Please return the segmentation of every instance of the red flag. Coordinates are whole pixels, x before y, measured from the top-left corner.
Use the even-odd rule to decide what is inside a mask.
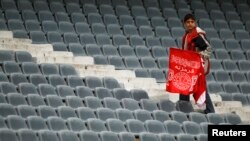
[[[187,95],[193,94],[195,101],[198,105],[203,105],[205,101],[206,87],[206,83],[203,64],[203,61],[201,57],[198,53],[192,51],[188,51],[175,48],[170,48],[169,63],[168,79],[166,85],[166,90],[170,92],[182,94]]]

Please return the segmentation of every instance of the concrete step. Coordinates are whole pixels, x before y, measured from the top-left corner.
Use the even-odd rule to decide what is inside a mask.
[[[0,31],[0,38],[13,38],[13,33],[10,31]]]

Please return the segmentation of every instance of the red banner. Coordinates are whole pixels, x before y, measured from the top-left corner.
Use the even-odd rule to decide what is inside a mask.
[[[197,104],[204,104],[205,99],[206,87],[206,82],[204,73],[204,69],[202,61],[202,59],[198,53],[191,51],[187,51],[175,48],[170,48],[169,62],[168,79],[166,85],[166,90],[170,92],[177,93],[185,95],[188,95],[193,94],[195,100]]]

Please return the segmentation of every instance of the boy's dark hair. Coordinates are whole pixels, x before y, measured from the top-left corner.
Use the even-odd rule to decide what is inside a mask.
[[[183,20],[183,22],[185,22],[190,19],[195,20],[195,19],[194,15],[189,13],[190,14],[186,14]]]

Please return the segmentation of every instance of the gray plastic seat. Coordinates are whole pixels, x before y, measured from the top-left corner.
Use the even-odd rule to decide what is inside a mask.
[[[132,111],[139,109],[140,109],[138,101],[135,100],[130,98],[123,98],[121,101],[123,108],[125,108]]]
[[[116,114],[118,119],[124,122],[130,119],[135,119],[134,115],[133,115],[132,111],[131,111],[127,109],[118,108],[120,109],[116,109]]]
[[[27,105],[27,103],[24,96],[22,94],[16,93],[9,93],[6,97],[7,100],[9,104],[13,105],[14,106],[23,105]]]
[[[41,27],[39,22],[35,20],[26,20],[25,23],[24,22],[27,32],[34,31],[41,31]]]
[[[0,94],[0,103],[7,103],[6,99],[5,98],[5,94],[1,93]],[[0,123],[0,128],[1,126],[1,121]]]
[[[195,112],[191,112],[190,114],[189,112],[189,117],[190,121],[194,122],[199,124],[203,122],[208,122],[206,116],[203,114]]]
[[[230,73],[231,75],[231,77],[232,81],[236,83],[247,82],[247,79],[244,73],[236,71],[234,71]]]
[[[155,28],[155,36],[160,37],[160,38],[163,37],[163,38],[166,37],[170,37],[171,36],[170,32],[168,28],[164,26],[158,26],[156,27]]]
[[[78,76],[67,76],[66,80],[68,85],[73,88],[76,88],[78,86],[84,86],[85,85],[82,78]]]
[[[50,75],[49,74],[48,79],[49,84],[55,87],[59,85],[66,85],[66,83],[63,77],[59,75]]]
[[[158,141],[157,135],[156,134],[148,133],[147,133],[143,132],[145,133],[140,133],[139,138],[140,136],[141,141]]]
[[[106,88],[98,87],[96,89],[95,87],[94,93],[95,91],[95,96],[96,96],[100,99],[108,98],[109,97],[113,97],[113,96],[110,90]]]
[[[44,105],[40,105],[42,106],[37,107],[38,115],[42,117],[43,118],[47,118],[51,116],[57,116],[55,109],[53,107]]]
[[[25,119],[20,116],[14,115],[9,115],[6,119],[7,124],[9,128],[14,130],[23,129],[27,129],[27,125],[26,124]]]
[[[5,103],[0,103],[0,112],[1,114],[0,115],[4,117],[7,117],[9,115],[17,115],[17,113],[13,105]]]
[[[154,59],[150,57],[144,57],[140,59],[142,67],[148,69],[154,69],[158,68],[157,64],[156,63],[155,59]]]
[[[183,134],[184,132],[182,129],[181,124],[176,121],[172,120],[166,120],[168,121],[164,121],[164,125],[166,130],[168,134],[173,134],[174,135],[179,134]]]
[[[63,43],[63,39],[60,33],[56,31],[48,31],[47,34],[47,39],[49,43]]]
[[[214,26],[216,30],[225,29],[229,29],[229,24],[228,26],[227,21],[221,19],[218,19],[214,20]]]
[[[111,40],[109,36],[105,34],[100,34],[96,35],[96,40],[97,44],[101,46],[106,45],[111,45]]]
[[[46,63],[43,63],[40,65],[41,71],[44,75],[48,75],[59,74],[59,68],[56,66],[58,65]]]
[[[80,97],[74,96],[66,96],[66,104],[71,107],[74,108],[83,107],[84,106],[83,103],[82,99],[78,98]]]
[[[168,23],[169,28],[178,27],[182,27],[182,24],[180,19],[175,17],[169,17],[167,21]]]
[[[88,96],[84,98],[85,104],[86,106],[90,108],[95,109],[102,107],[103,107],[100,99],[96,97]]]
[[[165,48],[159,47],[155,46],[157,47],[153,47],[151,48],[152,56],[155,58],[165,57],[166,59],[167,55],[167,49]]]
[[[101,79],[100,79],[97,77],[92,76],[89,76],[85,77],[85,83],[87,87],[88,85],[88,87],[93,89],[97,87],[103,87],[103,85]]]
[[[119,83],[115,78],[111,77],[103,77],[102,79],[103,85],[104,87],[109,89],[120,88],[121,87]]]
[[[91,131],[82,131],[79,133],[81,141],[89,140],[96,141],[101,141],[99,137],[97,132]]]
[[[134,111],[134,113],[135,119],[139,120],[143,122],[145,122],[147,120],[153,120],[152,115],[151,117],[151,112],[150,112],[146,110],[138,109]]]
[[[90,45],[86,45],[86,47],[85,47],[87,55],[91,56],[95,56],[102,55],[102,53],[99,46],[95,44],[88,44]]]
[[[120,16],[119,17],[119,22],[121,26],[128,25],[135,25],[135,23],[132,16],[128,15],[122,15]]]
[[[130,93],[133,99],[134,99],[138,101],[140,101],[142,99],[149,99],[147,92],[141,89],[134,89],[130,91]]]
[[[194,111],[192,104],[189,102],[181,100],[180,99],[177,103],[176,101],[176,109],[180,111],[185,113],[189,113]]]
[[[239,29],[235,30],[235,39],[238,40],[249,39],[250,37],[249,32],[244,29],[242,30],[243,29]]]
[[[107,131],[107,127],[106,129],[105,125],[103,121],[99,119],[95,119],[91,118],[92,119],[87,119],[87,125],[89,129],[90,130],[96,132]]]
[[[222,40],[229,39],[234,39],[234,36],[231,30],[229,29],[220,29],[219,31],[219,35]]]
[[[2,19],[0,19],[0,29],[3,30],[8,30],[6,23],[6,21]],[[15,37],[15,36],[14,35],[14,37]]]
[[[147,47],[143,46],[139,46],[134,49],[135,51],[135,53],[138,58],[145,57],[151,57],[151,55],[150,51]]]
[[[58,32],[59,28],[58,30],[58,26],[56,22],[52,21],[45,20],[41,22],[42,29],[45,33],[50,32]]]
[[[30,35],[29,33],[31,40],[32,38],[32,43],[37,44],[43,44],[47,43],[47,40],[45,36],[44,32],[40,31],[30,31]]]
[[[64,98],[67,96],[75,96],[74,89],[69,86],[61,85],[57,85],[56,88],[58,95]]]
[[[195,140],[194,136],[187,134],[180,134],[178,135],[177,136],[177,141],[195,141]]]
[[[146,37],[146,46],[149,47],[161,46],[161,42],[160,42],[159,38],[155,37]]]
[[[167,59],[165,58],[167,57],[159,57],[156,61],[159,68],[160,69],[164,70],[168,69],[169,60]]]
[[[96,111],[97,118],[103,121],[107,121],[105,120],[112,118],[116,118],[115,112],[112,110],[108,108],[97,108]]]
[[[121,108],[122,108],[119,100],[115,98],[109,97],[105,97],[103,100],[104,107],[109,108],[113,110],[115,110]]]
[[[161,100],[161,102],[160,100],[158,104],[160,109],[165,111],[168,112],[175,111],[176,110],[175,106],[176,108],[175,103],[171,102],[173,101],[167,100]]]
[[[163,71],[158,69],[151,69],[150,68],[149,73],[151,76],[151,77],[156,79],[157,83],[165,83],[166,81],[166,77]]]
[[[32,62],[33,61],[32,56],[29,52],[23,51],[15,51],[15,56],[16,60],[18,63],[27,62]]]
[[[38,131],[36,130],[41,130],[48,129],[47,124],[46,126],[46,122],[42,117],[38,116],[30,116],[28,117],[27,118],[27,125],[28,125],[30,129],[34,130]]]
[[[144,42],[143,38],[137,35],[133,35],[129,37],[130,45],[134,47],[139,46],[145,46],[145,42]]]
[[[208,92],[211,93],[215,93],[224,92],[224,91],[221,85],[215,82],[211,82],[207,84],[208,86]]]
[[[73,117],[71,117],[67,119],[67,124],[69,129],[75,132],[78,132],[82,130],[87,130],[87,128],[85,124],[86,123],[81,120],[81,119]]]
[[[14,30],[21,30],[25,31],[25,28],[22,21],[20,20],[14,19],[10,19],[10,21],[9,19],[7,23],[8,29],[13,31]]]
[[[5,12],[5,18],[8,20],[14,19],[15,20],[21,20],[21,15],[20,15],[18,10],[12,9],[6,9]]]
[[[208,122],[215,124],[225,123],[223,122],[225,122],[222,115],[214,113],[208,113],[206,116],[208,120]]]
[[[30,82],[31,83],[36,86],[38,86],[40,84],[47,84],[48,83],[44,75],[38,74],[32,74],[28,77]]]
[[[124,35],[128,37],[134,35],[139,35],[137,28],[135,25],[125,24],[123,27],[123,29]]]
[[[110,5],[106,4],[102,4],[101,6],[100,4],[100,12],[103,16],[104,15],[108,14],[115,15],[115,13],[113,9]]]
[[[63,33],[64,43],[68,45],[68,44],[73,43],[79,43],[78,35],[76,33],[70,32],[65,32],[67,33]]]
[[[239,84],[240,89],[243,94],[249,94],[250,91],[249,86],[250,86],[249,83],[243,82]]]
[[[67,13],[71,14],[74,13],[81,13],[82,11],[80,7],[81,6],[77,4],[79,3],[69,3],[66,5],[66,9]]]
[[[148,17],[152,19],[154,17],[162,17],[162,14],[159,8],[158,9],[158,5],[157,7],[148,7],[147,9],[147,13]],[[156,1],[152,2],[155,3],[155,2],[158,3]]]
[[[170,120],[170,118],[169,113],[161,110],[154,110],[152,114],[154,119],[159,121],[163,123],[164,121],[169,120]]]
[[[74,12],[70,14],[71,21],[74,25],[75,23],[75,27],[77,23],[82,23],[86,22],[86,18],[85,17],[82,13]],[[77,33],[77,28],[76,31]]]
[[[164,18],[173,18],[174,16],[174,18],[178,17],[176,9],[173,8],[175,7],[168,7],[163,9],[163,14]],[[172,2],[171,1],[171,3],[172,3]]]
[[[38,18],[40,22],[47,21],[55,21],[55,20],[51,12],[49,11],[38,11]]]
[[[129,43],[126,37],[122,35],[115,35],[117,36],[113,36],[113,42],[114,46],[119,46],[120,47],[124,45],[124,46],[129,45]],[[121,56],[123,56],[122,53]]]
[[[135,69],[136,78],[137,77],[144,77],[145,78],[150,77],[149,73],[147,69],[142,68],[140,69]]]
[[[139,62],[138,58],[134,57],[127,57],[125,58],[124,59],[124,64],[126,65],[127,69],[132,69],[141,68],[141,66]]]
[[[95,64],[108,65],[107,57],[102,55],[96,55],[98,56],[94,56],[94,62]]]
[[[53,85],[47,84],[39,84],[38,86],[38,90],[40,94],[40,95],[44,96],[49,95],[57,95],[55,87],[51,86]]]
[[[186,113],[185,113],[178,111],[172,111],[170,114],[171,118],[176,121],[180,123],[183,123],[184,121],[188,121],[188,119]]]
[[[46,97],[46,101],[48,105],[55,108],[60,106],[64,106],[64,103],[62,102],[62,98],[56,95],[47,95]]]
[[[15,85],[11,83],[7,82],[0,82],[0,91],[5,94],[12,93],[17,93],[17,90]]]
[[[64,34],[62,33],[67,33],[67,32],[71,33],[75,33],[75,31],[72,23],[65,21],[59,21],[58,24],[58,28],[60,32],[60,33]]]
[[[61,12],[66,12],[66,11],[63,4],[58,1],[54,1],[54,2],[49,3],[49,7],[50,7],[52,13]]]
[[[146,25],[140,25],[138,29],[139,29],[139,33],[141,37],[146,38],[147,37],[151,37],[155,35],[152,28],[151,27],[151,26],[144,24]]]
[[[94,96],[92,91],[89,87],[83,86],[78,86],[75,88],[76,94],[76,95],[80,97],[81,98],[83,98],[89,96]]]
[[[132,6],[131,9],[131,13],[133,17],[142,16],[146,17],[147,16],[146,9],[145,11],[144,7],[140,6]]]
[[[237,40],[233,39],[226,39],[225,42],[225,46],[227,49],[228,50],[239,50],[240,48],[240,46]]]
[[[64,64],[60,64],[59,67],[59,72],[61,76],[78,75],[75,69],[72,65]]]
[[[20,83],[28,83],[27,77],[23,74],[17,73],[14,73],[10,74],[10,81],[12,84],[17,85]]]
[[[37,114],[35,110],[35,107],[27,105],[19,105],[18,104],[17,109],[18,114],[24,118],[27,118],[29,116],[36,116]]]
[[[119,54],[120,52],[121,57],[125,57],[123,58],[128,57],[134,57],[135,56],[135,52],[134,52],[133,48],[132,48],[129,46],[123,45],[125,46],[119,46],[118,49]]]
[[[136,18],[135,16],[135,24],[138,28],[139,27],[143,26],[150,27],[150,23],[148,17],[141,16],[137,16]]]
[[[134,141],[135,140],[135,136],[131,133],[127,132],[122,132],[118,134],[119,137],[121,141]]]
[[[103,20],[106,26],[109,25],[113,25],[111,24],[118,25],[119,25],[119,22],[116,16],[113,15],[115,14],[106,14],[103,16]]]
[[[224,89],[225,92],[228,93],[239,93],[240,91],[237,84],[230,82],[226,83],[223,83],[222,85]]]
[[[29,129],[21,129],[17,131],[17,135],[19,136],[19,140],[22,141],[39,141],[38,137],[34,131]]]
[[[123,121],[122,121],[118,119],[107,119],[106,122],[107,128],[108,130],[116,133],[127,132],[127,130],[124,125]]]
[[[231,20],[229,23],[230,28],[232,31],[241,30],[245,30],[245,28],[243,24],[240,20]]]
[[[222,40],[221,40],[218,38],[211,38],[210,40],[210,44],[213,48],[217,50],[218,49],[225,49],[225,45],[223,44]]]
[[[86,107],[80,107],[76,109],[77,114],[80,119],[85,120],[92,118],[96,118],[96,116],[93,109]]]
[[[98,11],[96,5],[89,3],[87,3],[83,5],[82,10],[83,8],[83,13],[87,15],[87,14],[94,13],[98,13]]]
[[[182,124],[184,132],[188,134],[195,135],[203,133],[202,132],[199,124],[191,121],[184,121]]]
[[[17,73],[22,73],[21,69],[18,64],[19,63],[17,63],[13,61],[5,61],[4,60],[3,64],[2,68],[3,66],[3,70],[6,74]]]
[[[74,109],[68,106],[61,106],[57,108],[58,115],[62,118],[65,119],[67,119],[71,117],[76,117],[76,113],[75,113]]]
[[[140,121],[135,119],[130,119],[126,120],[126,124],[125,122],[127,128],[129,132],[131,132],[135,134],[138,134],[142,132],[145,132],[146,130],[144,126],[143,122]]]
[[[86,54],[84,49],[82,45],[79,43],[69,43],[68,47],[69,51],[73,53],[74,56],[84,56]]]
[[[29,104],[30,105],[36,107],[43,105],[46,105],[44,100],[40,95],[34,94],[28,94],[27,97],[27,101]]]
[[[228,53],[225,49],[218,49],[215,51],[215,55],[216,59],[222,60],[225,59],[230,59],[230,55]]]
[[[107,31],[110,36],[118,35],[122,35],[123,34],[119,24],[111,24],[107,25]]]
[[[49,131],[51,130],[39,130],[38,132],[38,136],[41,141],[59,141],[59,140],[56,133],[54,132]]]
[[[155,134],[163,133],[167,133],[166,132],[164,125],[162,124],[163,123],[157,120],[148,120],[144,122],[145,127],[147,131]]]
[[[118,99],[119,100],[123,99],[124,98],[131,98],[131,96],[129,92],[130,91],[125,90],[127,89],[121,88],[116,88],[112,90],[112,91],[114,98]]]
[[[62,118],[51,116],[47,118],[47,122],[49,129],[54,131],[67,130],[68,129],[65,122]]]
[[[29,74],[27,75],[34,74],[41,74],[38,64],[37,64],[33,62],[23,62],[21,65],[22,70],[24,74]]]
[[[166,134],[168,133],[164,134],[160,134],[158,135],[159,141],[167,141],[165,140],[170,141],[175,141],[175,136],[170,134]]]
[[[219,82],[227,82],[225,81],[230,82],[231,80],[231,79],[228,73],[229,72],[221,71],[216,71],[215,73],[214,71],[215,80]]]
[[[58,132],[59,138],[61,141],[66,141],[70,140],[75,141],[80,141],[80,140],[77,135],[74,131],[62,130]]]
[[[231,113],[226,113],[228,114],[224,114],[224,116],[225,122],[235,125],[236,124],[240,124],[242,121],[239,115]]]
[[[101,15],[97,13],[89,13],[87,16],[87,17],[89,24],[100,23],[98,24],[103,24],[103,21]]]
[[[14,130],[9,129],[5,128],[1,128],[0,131],[0,139],[3,141],[18,141],[18,138],[15,132],[14,131]]]

